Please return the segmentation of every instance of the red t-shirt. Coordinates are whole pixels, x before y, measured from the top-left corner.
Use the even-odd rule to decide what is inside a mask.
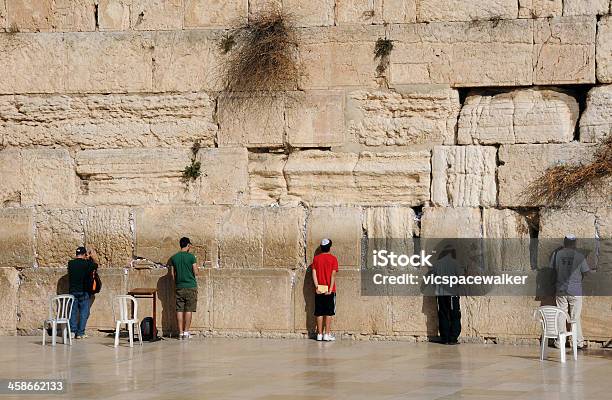
[[[319,285],[325,285],[330,286],[331,282],[332,272],[334,271],[338,271],[338,263],[337,258],[333,255],[329,253],[320,253],[314,257],[312,267],[316,272],[317,280]],[[335,283],[333,289],[332,287],[332,292],[336,292],[336,287]]]

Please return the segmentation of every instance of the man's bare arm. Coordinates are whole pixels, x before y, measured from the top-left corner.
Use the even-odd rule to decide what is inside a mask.
[[[331,294],[335,284],[336,272],[335,270],[333,271],[332,272],[330,285],[326,294]]]

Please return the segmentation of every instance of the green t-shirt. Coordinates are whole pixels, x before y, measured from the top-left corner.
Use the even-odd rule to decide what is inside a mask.
[[[77,258],[69,261],[68,264],[69,288],[69,293],[85,292],[85,277],[89,275],[93,270],[97,268],[97,264],[90,260]]]
[[[196,258],[192,253],[181,251],[171,257],[171,263],[175,271],[175,278],[176,288],[180,289],[183,288],[197,288],[197,283],[194,275],[192,266],[196,263]]]

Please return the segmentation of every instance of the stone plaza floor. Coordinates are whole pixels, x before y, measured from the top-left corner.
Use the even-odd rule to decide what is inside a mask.
[[[41,345],[41,337],[0,337],[0,379],[67,379],[68,393],[61,395],[0,395],[0,399],[42,399],[63,398],[86,399],[257,399],[279,400],[288,399],[475,399],[483,400],[508,399],[608,399],[612,392],[612,349],[594,349],[579,353],[579,361],[574,361],[569,353],[567,364],[560,364],[558,350],[550,348],[548,361],[539,361],[539,347],[521,346],[466,344],[447,346],[437,344],[375,341],[341,341],[327,343],[294,339],[251,339],[195,338],[189,341],[170,339],[128,348],[125,338],[119,348],[112,347],[113,339],[97,337],[76,341],[72,347],[60,344],[55,347]]]

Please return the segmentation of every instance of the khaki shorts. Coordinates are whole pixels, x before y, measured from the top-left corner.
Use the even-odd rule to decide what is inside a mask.
[[[197,304],[197,288],[176,288],[176,312],[196,312]]]

